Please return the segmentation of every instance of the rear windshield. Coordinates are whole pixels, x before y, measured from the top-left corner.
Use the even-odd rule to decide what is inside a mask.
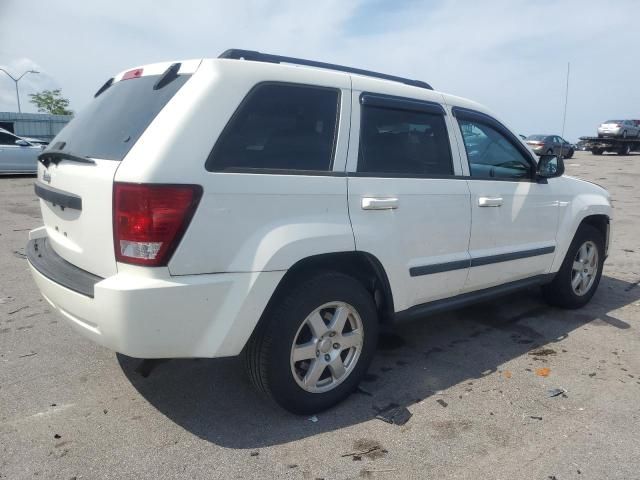
[[[544,141],[546,138],[546,136],[544,135],[531,135],[526,138],[526,140],[540,141]]]
[[[67,125],[50,144],[57,148],[58,142],[65,142],[62,151],[76,155],[118,161],[122,160],[156,116],[188,79],[191,75],[180,75],[157,90],[153,88],[161,75],[150,75],[116,82],[98,96]]]

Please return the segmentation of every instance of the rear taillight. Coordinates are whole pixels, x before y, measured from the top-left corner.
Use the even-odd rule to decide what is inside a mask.
[[[127,263],[150,266],[163,266],[167,264],[190,222],[202,195],[202,187],[197,185],[171,185],[149,184],[114,183],[113,218],[114,247],[117,261]]]

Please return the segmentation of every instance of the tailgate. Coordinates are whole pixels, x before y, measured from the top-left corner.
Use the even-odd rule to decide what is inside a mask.
[[[116,274],[116,267],[112,229],[112,197],[113,179],[120,162],[108,160],[95,160],[95,165],[81,164],[62,161],[58,165],[52,164],[47,168],[39,164],[38,180],[36,184],[36,193],[40,198],[42,215],[51,246],[56,253],[72,264],[95,275],[106,277]]]
[[[49,245],[62,259],[87,272],[102,277],[107,277],[117,273],[112,224],[113,186],[115,174],[122,161],[154,161],[152,158],[126,160],[127,155],[159,113],[198,68],[200,61],[189,61],[148,65],[120,73],[105,83],[97,92],[89,105],[63,129],[40,156],[36,193],[40,198],[42,215],[49,239]]]

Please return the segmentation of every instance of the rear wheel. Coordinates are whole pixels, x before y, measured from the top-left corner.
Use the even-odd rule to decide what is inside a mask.
[[[570,159],[572,158],[574,154],[574,150],[572,149],[570,149],[567,153],[564,158],[566,159]]]
[[[366,372],[375,352],[378,333],[377,311],[371,294],[356,279],[337,272],[327,272],[318,274],[298,284],[280,298],[275,306],[268,312],[249,342],[245,351],[245,363],[252,382],[263,392],[284,408],[294,413],[307,414],[318,412],[337,404],[349,395],[357,386]]]
[[[595,155],[601,155],[603,154],[603,150],[595,148],[596,149],[592,149],[592,154]]]
[[[551,283],[543,287],[543,291],[548,302],[553,305],[571,309],[580,308],[590,301],[598,286],[601,277],[604,260],[604,240],[600,232],[590,225],[585,224],[580,227],[570,246],[560,269]]]
[[[629,155],[631,149],[630,145],[626,145],[622,147],[621,147],[619,151],[618,150],[618,155]]]
[[[546,153],[548,155],[553,155],[553,150],[550,148],[549,148]]]

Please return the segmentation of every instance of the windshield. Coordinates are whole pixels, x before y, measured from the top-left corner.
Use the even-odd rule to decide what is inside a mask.
[[[603,123],[609,124],[622,123],[622,120],[608,120],[605,122]]]
[[[540,141],[544,141],[546,137],[546,135],[531,135],[526,138],[526,140]]]
[[[78,156],[121,161],[156,116],[188,79],[191,75],[180,75],[159,89],[153,89],[161,75],[150,75],[138,78],[116,82],[100,94],[61,131],[49,145],[57,147],[58,142],[65,142],[61,150]]]

